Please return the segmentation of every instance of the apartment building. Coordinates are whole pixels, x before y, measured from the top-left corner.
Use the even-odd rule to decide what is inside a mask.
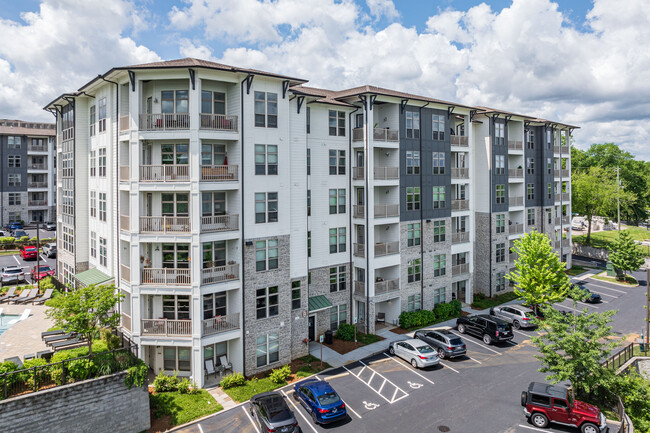
[[[56,156],[55,139],[56,132],[54,123],[30,122],[18,120],[0,119],[0,158],[2,162],[0,170],[0,189],[2,197],[0,204],[0,226],[11,222],[24,221],[25,224],[50,221],[54,220],[56,213],[56,185],[55,180]]]
[[[482,262],[486,255],[484,227],[476,227],[477,215],[506,213],[510,221],[523,223],[525,208],[488,207],[490,157],[498,153],[492,142],[502,121],[514,131],[509,139],[523,141],[526,130],[535,128],[540,141],[546,128],[556,136],[573,126],[503,113],[370,86],[338,91],[307,87],[302,79],[193,59],[182,59],[112,69],[77,90],[54,99],[46,108],[56,114],[59,161],[59,278],[72,285],[113,282],[125,296],[120,306],[123,327],[141,347],[140,356],[156,371],[177,372],[205,385],[204,362],[210,358],[217,366],[226,361],[247,375],[274,368],[308,353],[308,343],[343,323],[356,323],[361,331],[374,333],[378,326],[397,322],[400,312],[432,307],[455,298],[470,303],[475,292],[497,291],[497,280],[483,277],[498,268]],[[541,221],[543,210],[571,212],[568,202],[555,203],[555,189],[551,198],[533,197],[526,205],[540,214],[539,228],[551,227]],[[543,193],[543,180],[552,179],[554,188],[569,188],[569,180],[556,175],[555,165],[551,176],[533,172],[529,180]],[[555,156],[553,162],[568,170],[569,161],[539,145],[530,151]],[[523,165],[523,147],[518,154]]]

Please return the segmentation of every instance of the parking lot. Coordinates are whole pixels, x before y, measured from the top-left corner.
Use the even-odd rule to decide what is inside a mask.
[[[23,260],[19,253],[17,254],[0,256],[0,269],[9,266],[20,266],[25,273],[26,277],[26,283],[31,283],[30,274],[31,269],[36,266],[36,260]],[[46,258],[39,249],[40,258],[40,262],[41,266],[48,265],[56,271],[56,258]]]
[[[544,381],[544,374],[537,372],[541,363],[533,356],[538,353],[529,338],[538,332],[533,330],[514,330],[513,341],[487,346],[478,338],[461,335],[468,349],[467,356],[441,362],[440,366],[424,369],[415,369],[406,361],[389,355],[386,346],[386,351],[320,374],[316,378],[329,382],[347,405],[348,420],[325,426],[315,425],[306,410],[294,400],[292,386],[286,386],[280,390],[295,413],[303,432],[314,433],[333,431],[361,433],[411,431],[435,432],[520,433],[535,431],[555,433],[579,431],[572,428],[551,424],[551,428],[538,429],[527,422],[520,405],[520,395],[531,381]],[[643,324],[642,309],[645,287],[627,288],[589,278],[584,285],[602,296],[603,302],[595,305],[579,303],[579,309],[586,307],[591,311],[620,310],[613,322],[614,330],[621,335],[640,331]],[[248,411],[248,403],[239,406],[182,429],[183,432],[259,432]],[[569,311],[573,309],[572,300],[557,305],[558,309]],[[639,274],[638,279],[646,280]]]

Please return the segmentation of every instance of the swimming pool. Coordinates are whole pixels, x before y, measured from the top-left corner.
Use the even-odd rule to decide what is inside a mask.
[[[9,326],[9,322],[20,317],[20,315],[19,315],[0,314],[0,335],[2,334],[14,324],[10,325]]]

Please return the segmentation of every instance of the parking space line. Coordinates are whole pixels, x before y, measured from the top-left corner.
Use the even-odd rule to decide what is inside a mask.
[[[256,432],[256,433],[260,433],[249,412],[243,407],[245,406],[241,406],[246,415],[254,428]]]
[[[378,391],[380,394],[386,382],[385,380],[383,383],[382,381],[382,384],[379,390]],[[374,378],[374,373],[370,380],[371,383],[373,376]]]
[[[546,432],[549,430],[544,430],[537,428],[529,426],[527,426],[519,424],[518,426],[524,428],[533,430],[542,432]]]
[[[584,305],[588,307],[592,307],[597,309],[600,307],[595,306],[592,304],[585,303],[580,301],[575,301],[579,304],[580,304]]]
[[[609,290],[623,294],[626,294],[627,292],[617,289],[612,288],[598,284],[590,282],[587,284],[604,289]]]
[[[448,368],[453,371],[459,374],[460,374],[460,372],[449,366],[441,361],[440,360],[440,364],[444,366],[446,368]]]
[[[427,381],[433,385],[435,384],[435,383],[421,374],[411,368],[407,367],[402,363],[396,359],[392,356],[383,352],[383,355],[394,361],[400,365],[410,370],[417,375]]]
[[[351,371],[344,365],[343,368],[345,369],[353,376],[363,383],[371,389],[376,393],[390,404],[391,402],[382,394],[378,392],[366,382],[356,375]]]
[[[371,367],[366,365],[363,361],[359,360],[360,363],[367,366],[368,368],[380,377],[392,385],[396,388],[401,391],[406,395],[408,395],[408,393],[407,392],[403,390],[395,384],[381,374],[372,369]],[[389,402],[391,404],[396,401],[398,401],[394,399]]]
[[[201,433],[204,433],[202,428],[199,422],[197,425]]]
[[[18,260],[16,255],[12,255],[12,256],[15,260],[20,267],[20,263],[19,260]]]
[[[518,334],[522,335],[526,337],[530,337],[530,335],[526,333],[512,329],[512,331]]]
[[[282,389],[282,393],[290,403],[296,410],[307,423],[314,432],[315,433],[319,433],[311,423],[299,409],[292,399],[288,397],[287,393],[283,390]]]
[[[613,298],[619,298],[620,296],[620,295],[618,296],[605,293],[600,292],[595,290],[591,290],[591,292],[596,293],[602,296],[607,296]]]
[[[343,401],[346,406],[346,408],[350,410],[353,413],[360,419],[363,417],[360,415],[355,411],[352,408],[347,402]]]
[[[567,308],[575,312],[581,313],[580,312],[582,311],[573,308],[573,307],[566,306],[558,303],[559,304],[555,304],[555,306],[560,307]]]
[[[467,339],[462,341],[468,341],[478,345],[498,355],[502,355],[503,354],[490,348],[482,344],[472,340]],[[452,332],[455,335],[462,338],[462,335]]]
[[[473,358],[466,354],[465,356],[471,360],[479,364],[481,364],[483,363]]]
[[[42,261],[46,263],[47,263],[47,259],[41,255],[41,257],[40,255]]]

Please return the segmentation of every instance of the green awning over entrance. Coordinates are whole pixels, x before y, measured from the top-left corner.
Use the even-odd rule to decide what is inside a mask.
[[[100,284],[108,281],[114,278],[102,272],[95,268],[87,270],[74,275],[75,279],[82,285],[86,287],[92,285]]]
[[[328,300],[326,296],[322,295],[318,295],[309,298],[309,313],[311,313],[327,309],[332,307],[332,303]]]

